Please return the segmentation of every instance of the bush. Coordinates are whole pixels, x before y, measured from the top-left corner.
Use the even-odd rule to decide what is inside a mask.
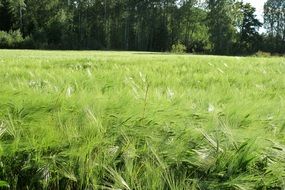
[[[255,53],[255,56],[258,57],[270,57],[271,55],[271,53],[267,52],[259,51]]]
[[[7,33],[3,31],[0,31],[0,48],[10,47],[12,43],[12,39],[11,36]]]
[[[186,47],[185,45],[180,42],[177,43],[172,45],[171,53],[172,52],[173,53],[177,53],[181,54],[186,53],[187,48]]]
[[[0,31],[0,48],[9,48],[7,49],[14,48],[26,48],[27,45],[31,46],[30,45],[30,37],[24,38],[19,30],[17,30],[15,31],[4,32],[6,31]]]

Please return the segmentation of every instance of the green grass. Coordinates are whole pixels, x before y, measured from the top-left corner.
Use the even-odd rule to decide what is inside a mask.
[[[226,189],[285,189],[285,58],[250,58],[180,55],[154,54],[127,52],[16,51],[0,50],[0,186],[9,189],[121,189],[125,190],[166,189],[176,190],[185,189],[189,190]]]

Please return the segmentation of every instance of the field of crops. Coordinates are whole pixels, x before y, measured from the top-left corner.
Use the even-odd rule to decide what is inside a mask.
[[[58,51],[16,51],[0,50],[0,186],[9,189],[101,189],[146,190],[167,189],[172,190],[191,189],[195,190],[228,189],[285,189],[285,58],[252,58],[179,55],[128,52]]]

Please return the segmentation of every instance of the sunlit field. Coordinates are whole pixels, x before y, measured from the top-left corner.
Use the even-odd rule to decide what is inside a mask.
[[[285,58],[226,57],[127,52],[63,51],[16,51],[0,50],[0,186],[6,189],[89,189],[154,190],[158,189],[169,190],[253,189],[285,189]]]

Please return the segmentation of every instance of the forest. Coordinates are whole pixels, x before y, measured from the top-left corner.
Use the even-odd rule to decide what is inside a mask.
[[[111,50],[152,51],[159,52],[170,51],[174,44],[182,44],[189,53],[213,54],[222,55],[250,55],[259,51],[274,54],[285,54],[285,0],[268,0],[264,5],[264,21],[258,20],[254,8],[251,4],[233,0],[115,0],[0,0],[0,48],[15,49],[56,49],[63,50],[67,49],[74,50]]]

